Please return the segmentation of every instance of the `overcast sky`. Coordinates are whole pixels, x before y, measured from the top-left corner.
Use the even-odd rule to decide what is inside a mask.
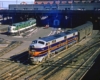
[[[27,4],[31,4],[34,3],[34,0],[0,0],[0,7],[7,8],[8,8],[8,5],[11,4],[17,4],[15,3],[19,4],[24,1],[25,2],[27,2]]]

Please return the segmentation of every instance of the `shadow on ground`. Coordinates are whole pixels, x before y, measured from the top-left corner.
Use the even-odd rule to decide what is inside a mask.
[[[20,63],[26,65],[31,64],[30,59],[29,61],[29,56],[28,51],[25,51],[25,52],[18,54],[15,55],[10,57],[10,60],[15,62]]]

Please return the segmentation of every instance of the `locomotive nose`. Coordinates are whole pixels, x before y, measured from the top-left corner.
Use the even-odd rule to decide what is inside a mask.
[[[32,56],[38,56],[40,53],[41,52],[33,51],[29,51],[29,54]]]
[[[38,56],[40,52],[39,52],[34,49],[36,47],[33,45],[32,44],[29,48],[29,54],[33,56]]]
[[[36,51],[35,51],[33,55],[33,56],[37,56],[36,57],[41,53]]]

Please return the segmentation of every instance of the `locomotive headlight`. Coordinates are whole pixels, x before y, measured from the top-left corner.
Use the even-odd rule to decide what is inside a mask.
[[[33,52],[36,50],[31,50]]]

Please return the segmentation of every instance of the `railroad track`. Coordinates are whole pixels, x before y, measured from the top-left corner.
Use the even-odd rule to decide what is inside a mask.
[[[15,77],[15,79],[19,77],[18,74],[21,74],[21,72],[25,72],[26,74],[25,67],[25,66],[18,63],[14,63],[14,65],[12,62],[12,65],[8,67],[11,67],[5,71],[2,71],[4,72],[0,75],[0,79],[3,80],[13,80]],[[16,77],[17,74],[18,77]]]
[[[32,65],[28,66],[28,64],[26,64],[28,60],[29,59],[24,58],[28,56],[29,55],[25,54],[26,52],[27,54],[27,50],[25,53],[24,51],[24,54],[23,54],[13,57],[10,59],[8,60],[12,60],[8,63],[6,63],[1,61],[2,66],[3,65],[9,65],[9,68],[6,67],[8,66],[5,66],[5,70],[3,70],[0,74],[0,79],[3,80],[15,80],[20,77],[28,73],[26,72],[29,71],[36,69],[34,68],[38,68],[36,67],[41,65],[42,64],[38,65],[34,65],[30,66]],[[10,62],[13,61],[12,63]],[[27,71],[26,69],[27,67]],[[17,62],[19,63],[16,63]],[[5,64],[3,64],[3,63],[4,63]],[[24,66],[24,64],[25,64],[25,65]],[[2,67],[2,69],[3,69],[3,68]]]
[[[46,62],[41,63],[38,65],[28,65],[30,64],[23,65],[22,63],[26,63],[27,61],[24,57],[28,55],[23,56],[25,55],[17,57],[16,56],[15,62],[16,60],[18,61],[20,59],[24,59],[22,60],[19,61],[19,63],[13,63],[10,68],[7,68],[6,66],[5,70],[1,73],[0,78],[2,80],[20,80],[27,79],[25,80],[39,79],[40,77],[40,80],[45,78],[49,78],[52,74],[53,73],[57,72],[59,69],[65,67],[67,65],[71,62],[72,62],[72,59],[75,59],[77,56],[78,54],[77,55],[75,54],[78,53],[81,54],[82,52],[82,50],[83,48],[85,52],[85,48],[87,51],[86,45],[84,46],[80,48],[79,48],[80,46],[75,49],[75,50],[70,53],[72,54],[66,54],[65,56],[62,54],[64,56],[64,57],[58,58],[54,59],[56,58],[51,58],[55,61],[53,62],[50,60]],[[56,57],[60,55],[61,55],[61,54],[57,54],[57,55]],[[66,50],[64,51],[63,52],[63,53],[67,51]],[[79,53],[79,49],[81,52]],[[21,65],[20,62],[20,61],[21,61]],[[93,39],[92,41],[94,41]],[[77,48],[78,50],[76,50]],[[76,55],[75,56],[72,55]],[[51,61],[51,65],[50,63]],[[70,58],[71,57],[73,58]],[[63,62],[65,63],[62,63]],[[46,74],[43,74],[44,73]]]
[[[24,67],[25,68],[24,70],[20,70],[19,74],[14,76],[13,74],[12,78],[9,79],[13,80],[12,79],[16,80],[16,79],[20,80],[22,77],[22,79],[26,77],[28,75],[32,76],[31,75],[31,74],[35,74],[35,72],[40,71],[41,67],[43,63],[39,63],[41,64],[35,65],[29,66],[31,65],[26,66],[26,68],[25,67],[25,64]],[[15,72],[16,72],[16,71],[15,70]],[[33,73],[33,71],[34,71],[34,72]],[[28,72],[28,73],[27,74],[27,72]]]
[[[23,58],[26,59],[24,57],[28,55],[24,54],[22,55],[16,56],[10,59],[0,59],[0,70],[1,68],[0,75],[0,79],[2,80],[6,80],[6,78],[8,78],[12,76],[12,73],[14,76],[14,72],[17,71],[17,72],[22,70],[22,67],[24,69],[25,68],[23,64],[22,66],[20,62],[17,63],[17,61],[18,61]],[[25,61],[25,60],[24,59],[24,61]],[[9,67],[8,68],[8,66],[9,66]]]
[[[45,64],[45,62],[41,63],[37,64],[39,65],[32,66],[28,68],[27,67],[27,71],[28,73],[24,75],[23,76],[18,78],[17,80],[26,79],[28,75],[28,77],[29,77],[36,74],[36,73],[41,71],[42,69],[43,64]],[[55,57],[60,55],[60,53],[55,56]],[[48,61],[47,60],[47,62],[48,62]]]
[[[53,65],[50,65],[50,63],[48,67],[48,65],[44,68],[38,72],[34,75],[34,74],[27,78],[27,80],[34,80],[32,79],[41,80],[46,80],[60,70],[70,63],[74,60],[77,59],[75,58],[84,54],[87,54],[85,57],[87,56],[91,56],[89,55],[87,53],[88,49],[89,50],[88,46],[86,47],[85,45],[83,48],[73,53],[68,56],[68,55],[64,57],[63,57],[57,61],[51,64]],[[93,46],[97,45],[97,43],[93,45],[92,44],[90,48],[95,47]],[[96,49],[93,49],[94,52],[97,48],[94,48]],[[81,67],[81,66],[82,65],[78,66]],[[90,52],[90,54],[91,54],[91,53]],[[70,80],[70,79],[69,78],[69,80]]]
[[[0,58],[0,70],[1,70],[7,67],[13,63],[11,62],[10,61],[6,59],[2,59],[2,61]],[[8,64],[5,64],[6,63]]]
[[[22,36],[26,38],[30,36],[34,33],[37,32],[38,28],[36,27],[33,28],[27,31],[23,32]]]
[[[38,80],[38,79],[42,80],[47,79],[45,78],[51,75],[57,71],[57,69],[58,71],[60,67],[60,70],[62,66],[66,64],[65,59],[66,61],[66,58],[72,57],[69,55],[68,57],[64,57],[53,63],[52,62],[52,66],[51,64],[47,64],[47,65],[44,69],[40,70],[37,74],[33,75],[31,75],[28,79],[28,80],[37,79]],[[67,62],[68,64],[68,61]],[[63,62],[65,63],[62,63]]]
[[[81,60],[80,58],[81,61],[77,61],[77,63],[72,64],[75,65],[79,65],[75,67],[77,68],[75,70],[74,68],[72,75],[71,75],[66,79],[69,80],[74,80],[74,79],[78,80],[82,80],[83,75],[88,71],[86,70],[89,70],[92,66],[94,63],[93,61],[95,60],[99,53],[98,52],[100,51],[100,47],[99,49],[95,47],[91,50],[90,51],[92,52],[86,52],[81,58],[80,56]],[[87,55],[87,53],[88,53],[88,54]],[[84,59],[83,60],[83,58],[84,58]]]
[[[45,62],[41,64],[39,64],[38,66],[36,65],[36,66],[33,66],[29,68],[27,67],[27,73],[25,75],[21,76],[17,80],[23,80],[23,79],[31,80],[31,79],[37,79],[36,76],[38,76],[38,74],[37,73],[40,73],[40,72],[43,73],[46,70],[47,73],[47,70],[50,71],[52,73],[50,70],[50,68],[47,66],[47,68],[45,67],[45,68],[41,68],[41,66],[43,66],[43,64],[45,64]],[[61,64],[62,65],[63,64],[58,62],[58,60],[61,61],[61,59],[55,59],[55,62],[52,64],[53,65],[53,69],[57,64]],[[83,47],[83,48],[81,49],[82,52],[82,49],[84,49],[86,46]],[[78,52],[77,50],[74,50]],[[60,54],[58,54],[58,57]],[[56,65],[53,65],[53,64],[56,64]],[[68,54],[66,56],[68,56]],[[62,59],[64,59],[63,57]],[[58,63],[56,64],[56,63]],[[52,68],[51,69],[52,70]],[[79,46],[80,47],[80,46]],[[56,56],[57,57],[57,56]],[[70,57],[70,56],[69,57]],[[65,63],[64,63],[65,64]],[[50,64],[49,64],[50,65]],[[22,72],[23,73],[23,72]],[[39,78],[40,78],[40,77]]]
[[[7,47],[0,51],[0,57],[12,50],[18,46],[21,45],[22,42],[20,41],[14,41],[10,43]]]

